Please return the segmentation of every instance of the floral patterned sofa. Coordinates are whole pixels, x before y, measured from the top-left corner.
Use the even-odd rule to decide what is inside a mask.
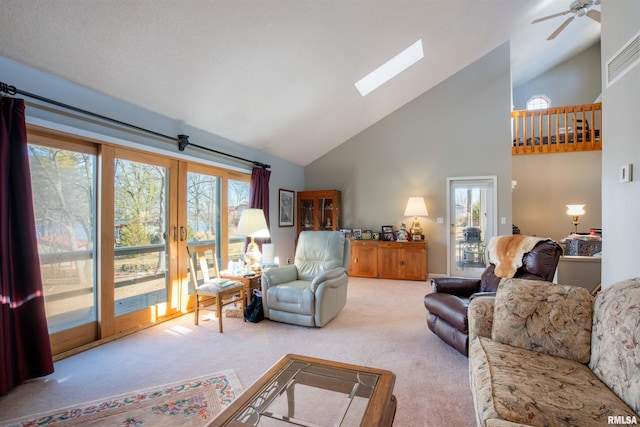
[[[502,279],[495,297],[477,297],[469,304],[469,361],[470,379],[478,426],[488,427],[539,426],[577,426],[582,427],[640,423],[640,277],[618,283],[600,292],[595,299],[584,288],[520,279]]]

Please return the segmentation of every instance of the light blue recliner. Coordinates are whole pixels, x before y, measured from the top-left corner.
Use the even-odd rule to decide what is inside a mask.
[[[349,260],[349,242],[340,231],[302,231],[299,236],[298,245],[296,249],[294,264],[267,270],[262,274],[262,296],[265,317],[275,321],[311,327],[322,327],[337,315],[346,304],[348,279],[346,266]]]

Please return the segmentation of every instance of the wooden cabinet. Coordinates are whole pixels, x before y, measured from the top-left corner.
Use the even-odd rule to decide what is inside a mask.
[[[341,221],[341,192],[338,190],[320,190],[316,191],[304,191],[298,193],[298,235],[301,231],[314,230],[339,230]]]
[[[415,280],[427,280],[427,257],[426,242],[380,242],[378,249],[378,277],[388,279]]]
[[[378,269],[377,265],[378,261],[378,242],[370,240],[352,240],[351,243],[350,255],[349,274],[351,276],[364,277],[378,277]]]
[[[396,242],[365,240],[352,240],[351,245],[351,257],[349,269],[349,275],[356,277],[374,277],[387,279],[414,280],[426,281],[428,276],[427,259],[427,242]]]

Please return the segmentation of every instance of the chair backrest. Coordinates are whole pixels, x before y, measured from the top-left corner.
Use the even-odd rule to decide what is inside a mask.
[[[470,227],[465,227],[463,231],[464,238],[464,242],[471,243],[476,242],[480,242],[481,240],[481,230],[479,227],[475,227],[469,226]]]
[[[535,280],[552,281],[560,258],[563,252],[562,247],[555,241],[549,239],[538,242],[531,251],[524,254],[522,260],[522,265],[516,272],[514,276],[516,278]],[[491,263],[483,273],[481,279],[481,292],[495,292],[501,279],[494,274],[495,265]]]
[[[211,278],[220,278],[216,254],[215,243],[208,243],[204,244],[195,244],[186,246],[189,257],[190,277],[193,284],[197,286],[198,282],[197,273],[197,268],[198,266],[202,274],[202,278],[205,282]],[[207,253],[212,260],[213,268],[209,269],[209,261],[207,257]]]
[[[576,129],[577,133],[582,133],[583,129],[583,120],[581,119],[576,119]],[[590,130],[588,120],[585,119],[584,122],[584,131],[587,132]]]
[[[294,263],[298,271],[298,278],[304,280],[311,280],[319,274],[340,267],[344,268],[345,262],[345,238],[344,234],[338,231],[304,231],[299,234],[298,244],[295,255]]]

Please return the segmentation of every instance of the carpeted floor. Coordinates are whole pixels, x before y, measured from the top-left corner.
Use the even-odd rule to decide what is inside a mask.
[[[136,390],[174,382],[228,369],[233,369],[246,389],[284,354],[294,353],[387,369],[395,372],[397,377],[394,393],[399,401],[394,425],[398,427],[431,426],[467,427],[475,425],[473,406],[469,387],[467,359],[441,341],[427,329],[423,296],[431,290],[427,282],[419,282],[350,278],[348,303],[341,313],[324,328],[314,329],[278,323],[266,320],[257,324],[245,323],[236,318],[224,318],[224,334],[218,334],[216,321],[201,321],[199,326],[193,326],[193,313],[57,362],[53,375],[27,382],[0,399],[0,425],[5,420]]]
[[[91,426],[100,427],[109,425],[134,427],[138,426],[171,427],[178,425],[186,427],[203,427],[212,421],[214,417],[230,404],[241,394],[243,389],[233,371],[227,371],[210,374],[202,377],[130,392],[119,396],[111,396],[99,400],[31,415],[7,422],[9,427],[56,426]]]

